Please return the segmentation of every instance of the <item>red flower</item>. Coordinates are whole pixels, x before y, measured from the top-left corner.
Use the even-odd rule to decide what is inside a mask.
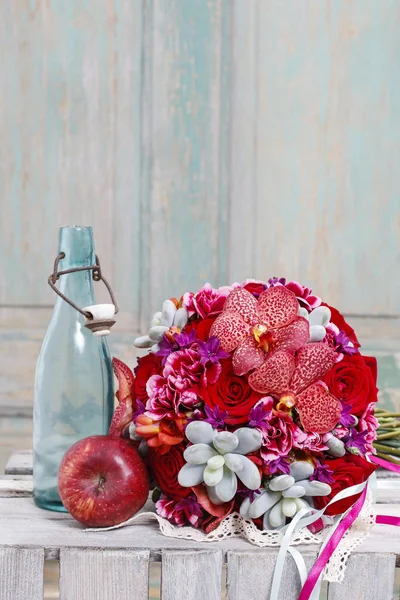
[[[344,457],[335,459],[326,459],[324,465],[333,471],[333,476],[334,480],[331,484],[332,491],[330,495],[325,496],[313,497],[316,509],[323,509],[333,498],[337,494],[341,491],[351,486],[359,484],[367,480],[377,467],[358,455],[346,454]],[[360,496],[360,493],[336,502],[326,510],[325,515],[332,516],[342,513],[352,506]]]
[[[345,320],[342,314],[335,308],[323,302],[322,305],[326,306],[330,309],[331,313],[330,322],[337,326],[340,331],[344,331],[347,336],[357,349],[358,348],[361,347],[354,330]]]
[[[247,422],[250,409],[263,397],[263,394],[254,391],[249,385],[245,377],[239,376],[234,373],[231,359],[221,359],[222,370],[216,383],[205,388],[202,394],[203,400],[206,405],[213,409],[217,407],[224,411],[228,411],[228,416],[224,421],[229,425],[234,425]]]
[[[333,367],[327,374],[324,379],[332,394],[346,403],[352,405],[351,414],[357,416],[361,416],[369,404],[377,401],[377,389],[376,385],[377,371],[377,366],[376,359],[372,357],[364,357],[359,354],[351,356],[345,356],[340,362],[336,363]]]
[[[185,326],[184,331],[188,332],[192,329],[196,329],[197,337],[202,341],[207,341],[209,338],[209,333],[212,326],[216,318],[217,317],[208,317],[204,319],[195,319],[191,321]]]
[[[155,374],[161,374],[162,370],[162,358],[152,353],[149,354],[139,359],[139,363],[136,372],[135,389],[136,398],[144,403],[149,398],[146,390],[146,385],[151,376]]]
[[[161,454],[159,451],[149,448],[149,452],[148,456],[149,466],[157,485],[162,492],[170,498],[177,500],[187,496],[192,493],[192,489],[187,487],[182,487],[178,482],[178,474],[181,468],[186,464],[183,457],[184,445],[180,444],[181,445],[171,446],[170,450],[165,454]]]

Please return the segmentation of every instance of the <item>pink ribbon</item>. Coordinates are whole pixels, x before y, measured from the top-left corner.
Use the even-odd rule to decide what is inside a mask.
[[[379,524],[383,524],[396,526],[400,526],[400,517],[393,516],[387,515],[376,515],[376,523]]]
[[[395,464],[380,458],[374,455],[371,455],[370,458],[371,462],[381,467],[394,472],[400,474],[400,465]]]
[[[298,600],[307,600],[309,599],[318,580],[325,566],[340,542],[343,536],[359,515],[364,504],[367,492],[367,488],[365,488],[361,495],[345,518],[342,521],[319,556],[317,560],[313,566],[303,587]]]

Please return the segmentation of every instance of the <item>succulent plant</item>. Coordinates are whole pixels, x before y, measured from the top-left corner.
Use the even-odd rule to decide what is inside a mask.
[[[328,307],[320,306],[312,310],[310,314],[305,308],[301,307],[298,312],[299,316],[300,316],[308,320],[310,325],[310,335],[309,342],[318,342],[324,339],[326,335],[326,327],[329,323],[331,316],[331,312]]]
[[[328,484],[317,481],[310,481],[309,477],[314,473],[313,465],[305,461],[294,461],[290,467],[290,474],[279,475],[266,482],[264,489],[260,490],[254,499],[245,498],[240,508],[241,517],[254,519],[263,516],[263,529],[280,529],[286,522],[286,518],[291,518],[303,508],[307,508],[311,505],[303,498],[317,496],[324,496],[331,493],[331,488]]]
[[[244,427],[238,429],[233,433],[226,431],[217,432],[209,423],[202,421],[193,421],[186,427],[185,436],[194,444],[186,448],[183,456],[187,463],[181,469],[178,476],[179,483],[184,487],[192,487],[204,482],[210,499],[215,504],[221,504],[229,501],[235,496],[237,489],[237,477],[250,490],[257,490],[261,484],[261,478],[258,468],[246,455],[257,450],[261,447],[262,439],[261,433],[256,429]]]
[[[188,314],[186,308],[182,307],[178,309],[171,300],[167,300],[163,303],[162,312],[156,312],[153,316],[148,334],[143,336],[137,337],[134,341],[134,345],[138,348],[151,348],[151,351],[155,353],[159,350],[158,343],[162,340],[165,333],[172,328],[178,333],[186,326],[188,319]]]

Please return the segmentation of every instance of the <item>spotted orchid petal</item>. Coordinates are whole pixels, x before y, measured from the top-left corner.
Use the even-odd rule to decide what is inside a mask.
[[[247,457],[239,454],[227,453],[224,457],[226,465],[231,471],[233,471],[246,487],[251,490],[257,490],[261,484],[261,478],[260,473],[256,465]]]
[[[342,406],[340,401],[332,395],[323,383],[315,383],[296,396],[296,408],[299,414],[302,425],[305,431],[322,434],[330,431],[336,426],[340,419],[342,411]]]
[[[236,349],[239,345],[251,332],[251,328],[249,324],[244,321],[238,313],[224,310],[217,318],[210,329],[210,337],[216,336],[220,341],[220,347],[227,352],[230,352]]]
[[[257,324],[259,320],[257,313],[257,299],[249,292],[242,288],[236,288],[227,297],[224,307],[224,311],[234,312],[240,315],[244,321],[253,326]]]
[[[293,322],[286,326],[273,331],[272,336],[275,340],[275,344],[279,346],[279,350],[285,350],[289,352],[295,352],[298,350],[308,342],[310,335],[310,329],[308,321],[301,317],[297,317]]]
[[[296,359],[296,366],[290,383],[290,387],[296,394],[302,391],[309,385],[324,376],[335,364],[337,357],[336,351],[325,343],[319,343],[310,343],[300,349],[297,354]]]
[[[244,375],[249,371],[262,365],[266,358],[265,352],[260,348],[258,346],[253,336],[248,336],[238,346],[234,353],[232,362],[234,371],[236,375]]]
[[[289,383],[295,368],[295,359],[290,353],[278,350],[270,354],[266,361],[248,377],[249,384],[254,390],[264,394],[269,394],[279,396],[289,389]]]
[[[269,328],[280,328],[288,325],[297,317],[299,305],[295,294],[283,286],[273,286],[260,294],[257,304],[257,312],[261,322]]]

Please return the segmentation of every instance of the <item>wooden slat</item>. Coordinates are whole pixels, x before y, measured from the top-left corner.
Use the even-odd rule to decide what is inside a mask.
[[[227,560],[227,600],[269,600],[277,552],[260,551],[236,552],[229,552]],[[293,560],[290,556],[286,559],[279,596],[280,600],[297,600],[301,588],[301,582]],[[305,551],[304,558],[308,569],[312,566],[318,554]]]
[[[14,450],[11,455],[6,465],[5,470],[5,474],[10,475],[32,475],[33,467],[33,455],[32,450],[20,451]]]
[[[43,600],[43,573],[44,553],[43,549],[0,548],[0,600]],[[0,533],[0,544],[1,542],[1,531]]]
[[[0,477],[0,498],[14,498],[16,497],[21,498],[28,497],[32,496],[33,490],[33,486],[32,475],[5,475]],[[1,544],[1,537],[0,542]]]
[[[328,590],[328,600],[341,600],[345,599],[358,600],[392,600],[393,594],[396,559],[396,555],[387,553],[365,554],[356,553],[350,556],[345,574],[343,583],[330,583]],[[387,549],[391,551],[390,538],[387,541]]]
[[[148,600],[148,586],[149,552],[145,550],[131,551],[118,550],[110,551],[106,550],[68,549],[60,552],[60,600]]]
[[[162,575],[161,596],[162,600],[220,600],[221,592],[222,552],[213,550],[199,550],[190,552],[184,551],[163,551],[162,556]]]

